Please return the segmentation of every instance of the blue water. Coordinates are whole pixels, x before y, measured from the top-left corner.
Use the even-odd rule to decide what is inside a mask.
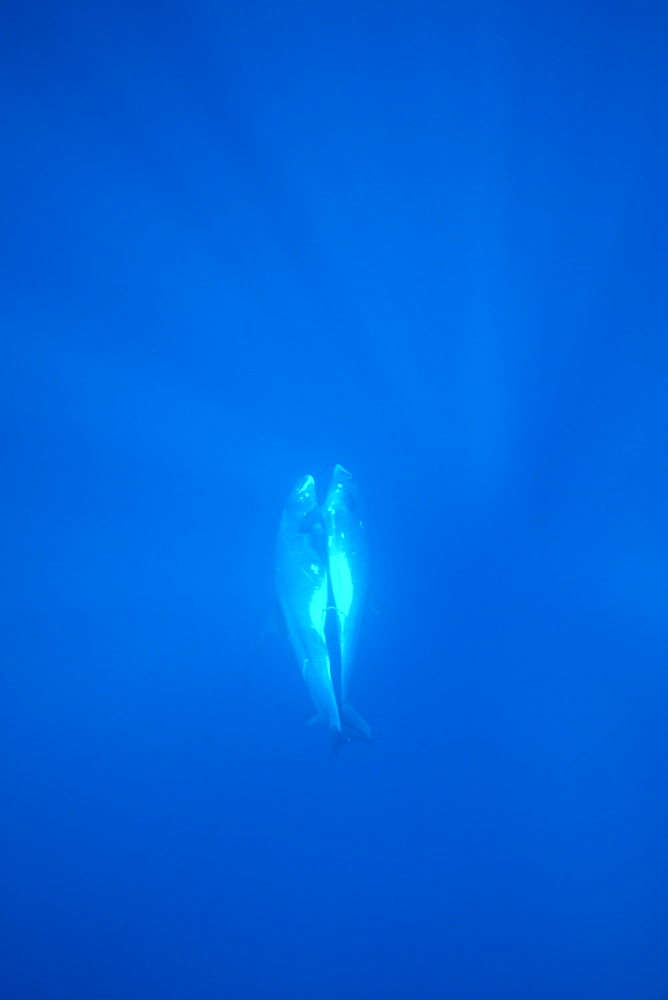
[[[661,1000],[668,995],[667,741],[668,683],[668,246],[668,13],[662,3],[298,2],[52,4],[7,0],[0,11],[1,377],[3,573],[0,721],[0,996],[9,1000],[479,1000]],[[372,579],[350,699],[373,728],[375,742],[332,753],[323,727],[306,725],[312,705],[288,645],[273,625],[273,548],[284,498],[305,472],[324,484],[338,461],[355,473],[366,511]]]

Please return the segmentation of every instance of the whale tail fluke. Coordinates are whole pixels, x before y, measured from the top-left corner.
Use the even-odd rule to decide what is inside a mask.
[[[342,746],[351,742],[372,742],[372,736],[370,728],[362,716],[349,704],[345,703],[340,710],[341,730],[334,733],[334,742],[333,749],[336,756]]]
[[[350,704],[346,703],[342,707],[340,714],[341,715],[342,731],[348,734],[350,740],[370,742],[372,738],[372,734],[369,726],[360,713],[355,710]]]

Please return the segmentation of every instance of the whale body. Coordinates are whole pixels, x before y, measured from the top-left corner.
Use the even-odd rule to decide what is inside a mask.
[[[351,474],[340,465],[336,465],[322,513],[327,544],[330,587],[337,614],[340,668],[340,691],[341,713],[352,727],[361,725],[367,729],[366,724],[348,705],[349,684],[357,646],[360,623],[366,595],[368,579],[368,561],[365,530],[362,521],[358,491]]]
[[[333,735],[334,749],[351,740],[371,740],[371,732],[365,721],[348,703],[348,691],[367,586],[367,549],[357,490],[351,475],[340,465],[336,465],[325,503],[319,508],[313,476],[306,476],[299,480],[289,495],[282,514],[276,552],[276,590],[285,620],[289,638],[317,712]],[[336,612],[336,635],[328,636],[327,613],[329,609]],[[333,684],[331,654],[339,668],[338,685]]]
[[[318,519],[319,515],[313,476],[304,476],[294,487],[287,499],[280,522],[276,553],[276,589],[291,644],[318,715],[333,734],[341,734],[340,715],[332,681],[330,659],[325,636],[325,627],[328,599],[327,553]]]

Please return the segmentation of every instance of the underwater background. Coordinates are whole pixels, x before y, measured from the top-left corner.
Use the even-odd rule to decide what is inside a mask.
[[[667,201],[668,11],[660,2],[242,2],[46,4],[6,0],[0,9],[1,378],[3,571],[0,724],[0,996],[9,1000],[188,1000],[573,998],[660,1000],[668,995],[668,736],[668,362]],[[298,666],[274,618],[274,547],[282,506],[295,480],[309,472],[323,489],[337,461],[354,473],[364,504],[370,551],[370,592],[350,694],[375,736],[332,755],[324,727],[306,725],[312,709]]]

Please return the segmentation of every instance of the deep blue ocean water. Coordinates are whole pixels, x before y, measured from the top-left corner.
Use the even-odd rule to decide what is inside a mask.
[[[667,8],[658,2],[242,2],[46,4],[8,0],[0,7],[1,377],[3,572],[0,722],[0,996],[5,1000],[561,1000],[661,1000],[668,996],[668,555]],[[350,697],[374,730],[374,742],[332,754],[287,643],[274,626],[273,553],[282,504],[296,478],[310,472],[323,486],[337,461],[354,472],[364,501],[371,559],[370,594]]]

